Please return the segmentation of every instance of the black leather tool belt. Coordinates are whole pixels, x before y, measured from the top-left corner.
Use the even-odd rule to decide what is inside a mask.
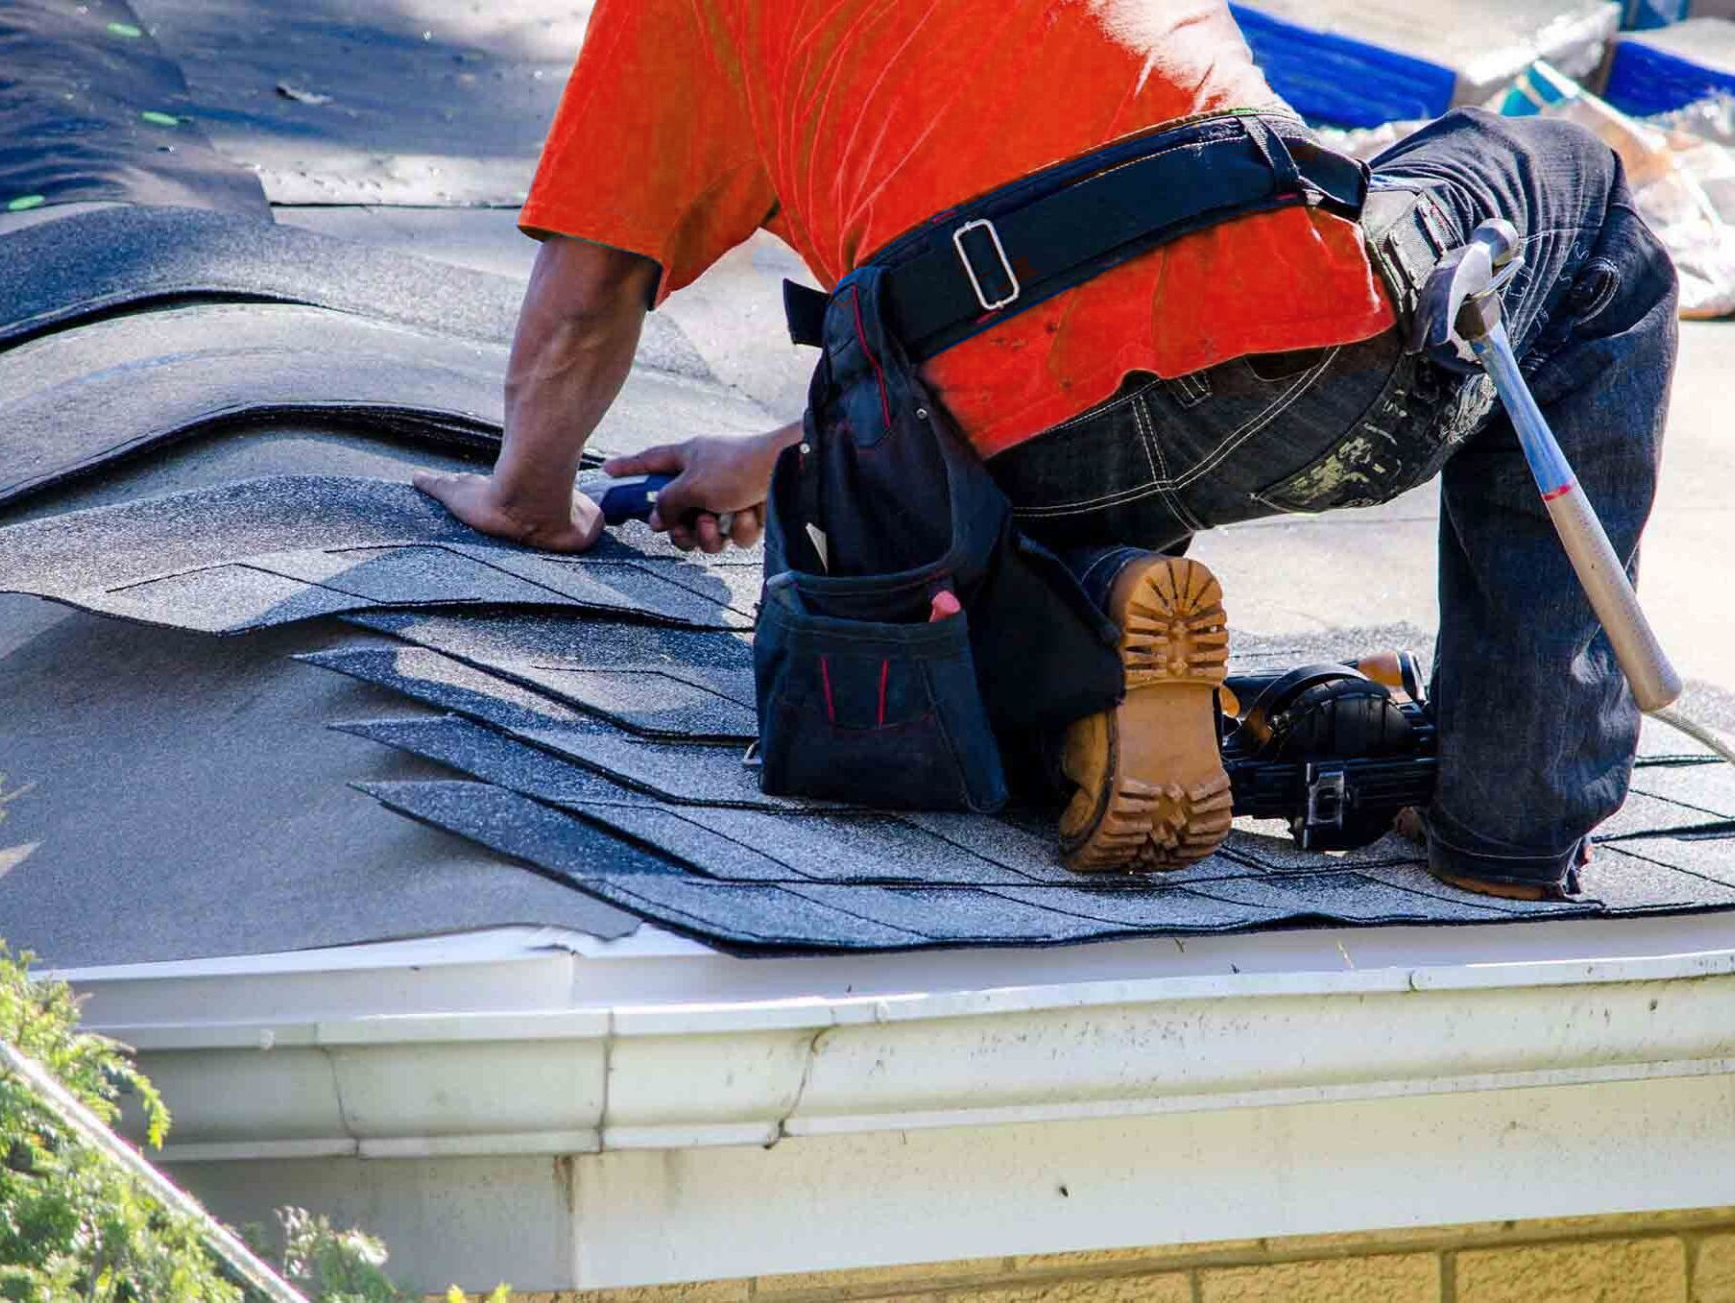
[[[919,362],[1152,247],[1217,221],[1303,203],[1355,217],[1367,190],[1363,165],[1321,149],[1292,118],[1233,112],[1130,138],[1028,177],[937,217],[889,245],[826,295],[786,285],[792,337],[823,349],[810,388],[802,443],[779,458],[769,499],[765,584],[755,650],[762,781],[765,791],[891,807],[993,810],[1009,795],[1003,753],[1116,702],[1124,691],[1115,627],[1093,607],[1059,560],[1013,530],[1009,502],[918,375]]]

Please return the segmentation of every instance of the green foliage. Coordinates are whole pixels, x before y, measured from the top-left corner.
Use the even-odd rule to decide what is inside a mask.
[[[238,1303],[242,1292],[222,1277],[190,1219],[164,1209],[96,1151],[73,1139],[19,1079],[0,1073],[0,1298],[28,1303],[81,1299],[110,1303],[172,1299],[196,1303]],[[160,1146],[170,1118],[159,1094],[131,1063],[119,1043],[77,1030],[78,1004],[66,984],[34,981],[0,942],[0,1034],[43,1065],[105,1122],[116,1118],[122,1095],[132,1095],[144,1113],[151,1145]]]
[[[247,1292],[226,1278],[189,1217],[165,1209],[98,1151],[73,1137],[23,1082],[0,1069],[0,1299],[18,1303],[241,1303]],[[150,1146],[160,1149],[171,1120],[163,1100],[118,1042],[78,1029],[79,1005],[68,985],[31,978],[26,955],[16,962],[0,940],[0,1035],[47,1069],[106,1124],[116,1120],[123,1096],[133,1099],[144,1116]],[[416,1297],[400,1290],[383,1271],[387,1253],[382,1242],[357,1229],[341,1230],[300,1208],[280,1209],[280,1274],[316,1303],[410,1303]],[[502,1284],[484,1303],[510,1303],[510,1291]],[[462,1302],[466,1296],[454,1288],[451,1298]],[[255,1251],[270,1258],[253,1237]]]

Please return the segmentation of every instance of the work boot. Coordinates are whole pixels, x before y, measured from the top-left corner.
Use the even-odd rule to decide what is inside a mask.
[[[1230,783],[1220,756],[1214,701],[1227,672],[1228,639],[1220,584],[1204,565],[1185,558],[1155,556],[1128,564],[1117,578],[1107,612],[1122,630],[1119,648],[1125,672],[1126,695],[1117,707],[1074,723],[1066,732],[1062,770],[1077,789],[1060,820],[1060,842],[1066,866],[1078,872],[1179,869],[1210,854],[1227,834],[1233,817]]]

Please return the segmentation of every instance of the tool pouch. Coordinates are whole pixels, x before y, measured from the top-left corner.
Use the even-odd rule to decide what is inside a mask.
[[[762,784],[767,793],[840,799],[887,807],[990,811],[1006,802],[1008,785],[999,747],[1112,706],[1124,691],[1114,628],[1094,607],[1059,560],[1012,530],[1010,505],[942,409],[932,401],[884,320],[880,298],[884,270],[870,264],[843,280],[827,303],[801,446],[786,449],[777,464],[768,505],[765,586],[755,650]]]

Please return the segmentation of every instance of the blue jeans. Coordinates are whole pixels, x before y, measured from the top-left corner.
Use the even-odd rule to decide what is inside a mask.
[[[1440,738],[1441,778],[1428,818],[1432,867],[1485,881],[1568,886],[1586,836],[1626,799],[1640,716],[1545,511],[1514,434],[1485,377],[1461,378],[1403,350],[1416,291],[1435,259],[1491,216],[1508,218],[1522,233],[1525,266],[1504,293],[1504,311],[1524,372],[1616,549],[1632,563],[1651,507],[1676,346],[1676,279],[1668,256],[1637,214],[1616,156],[1586,131],[1564,122],[1451,112],[1375,160],[1375,191],[1362,218],[1371,256],[1398,309],[1399,328],[1365,343],[1295,354],[1238,359],[1187,377],[1133,376],[1111,400],[989,462],[1026,533],[1067,554],[1088,590],[1101,602],[1123,562],[1145,550],[1173,550],[1193,532],[1244,519],[1379,504],[1439,474],[1442,494],[1439,576],[1440,623],[1432,691]]]

